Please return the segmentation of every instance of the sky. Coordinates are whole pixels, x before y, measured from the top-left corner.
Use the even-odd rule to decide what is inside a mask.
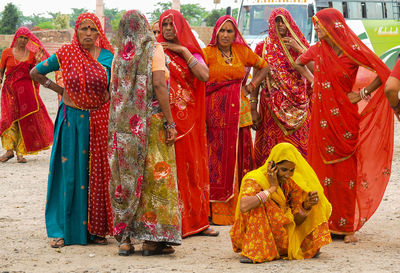
[[[10,2],[17,6],[25,16],[29,16],[42,13],[46,18],[47,14],[47,11],[54,12],[60,12],[64,14],[68,14],[72,13],[72,8],[85,8],[91,11],[95,11],[96,7],[96,0],[19,0],[0,0],[0,12],[4,10],[5,5]],[[105,8],[116,8],[120,10],[138,9],[147,15],[149,13],[154,9],[154,5],[158,2],[171,2],[167,0],[104,0]],[[216,8],[224,8],[230,5],[235,8],[242,1],[238,0],[220,0],[220,4],[214,4],[212,0],[181,0],[181,4],[198,4],[208,10]]]

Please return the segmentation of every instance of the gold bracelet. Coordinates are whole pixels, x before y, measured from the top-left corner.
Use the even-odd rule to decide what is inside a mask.
[[[256,196],[258,199],[261,205],[263,203],[261,198],[257,193]]]
[[[187,64],[190,64],[191,61],[194,57],[192,54],[188,60],[187,59]]]

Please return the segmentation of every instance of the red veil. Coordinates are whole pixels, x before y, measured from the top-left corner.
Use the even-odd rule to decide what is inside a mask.
[[[331,164],[343,162],[354,155],[357,163],[357,179],[355,188],[356,192],[356,205],[355,209],[354,230],[358,230],[372,215],[378,207],[390,178],[393,150],[394,116],[384,95],[384,86],[390,72],[386,65],[367,47],[347,25],[342,14],[334,9],[325,9],[320,11],[313,17],[314,23],[318,23],[346,56],[360,66],[372,71],[378,75],[383,84],[373,93],[371,100],[359,114],[357,105],[351,104],[348,99],[346,93],[351,91],[355,77],[351,77],[351,70],[338,66],[335,62],[336,58],[332,49],[324,39],[316,45],[318,52],[315,62],[315,81],[314,92],[316,96],[314,103],[319,105],[319,113],[315,113],[317,118],[313,119],[312,129],[318,128],[317,139],[319,154],[325,164]],[[322,104],[321,97],[327,97]],[[329,185],[330,181],[325,181],[325,185]]]
[[[99,20],[97,16],[91,13],[83,13],[78,17],[75,27],[75,33],[71,44],[65,45],[56,52],[61,68],[65,89],[71,99],[78,108],[86,110],[90,110],[90,165],[88,219],[88,229],[90,233],[102,236],[113,233],[113,218],[108,187],[111,175],[108,163],[107,150],[108,122],[109,112],[109,102],[106,101],[106,95],[108,83],[107,75],[103,66],[91,56],[89,52],[80,45],[78,38],[78,28],[82,21],[89,20],[95,24],[100,35],[96,42],[96,46],[114,52],[109,42],[106,37]]]
[[[227,21],[229,21],[233,24],[235,31],[235,39],[232,44],[239,44],[244,45],[250,48],[240,32],[238,28],[236,20],[231,16],[229,15],[224,15],[226,16],[221,16],[217,21],[214,27],[211,40],[207,46],[213,46],[217,45],[217,35],[220,30],[221,26]]]

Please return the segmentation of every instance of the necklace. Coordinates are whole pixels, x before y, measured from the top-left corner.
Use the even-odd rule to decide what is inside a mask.
[[[218,48],[221,54],[221,55],[224,59],[225,63],[230,64],[228,65],[232,66],[233,55],[232,54],[232,50],[230,47],[230,55],[228,55],[223,51],[219,48]]]
[[[25,60],[27,51],[25,47],[24,49],[24,54],[22,58],[21,57],[21,61],[18,61],[15,57],[16,53],[15,52],[15,48],[13,48],[13,53],[12,51],[13,55],[14,62],[17,66],[18,65],[23,61]]]

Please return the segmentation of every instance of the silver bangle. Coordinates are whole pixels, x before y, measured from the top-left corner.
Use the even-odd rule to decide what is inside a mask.
[[[193,68],[197,63],[198,65],[198,60],[194,58],[194,60],[189,63],[188,66],[189,68]]]
[[[177,123],[173,122],[169,124],[166,122],[165,122],[163,126],[164,126],[165,129],[175,129],[176,128],[176,124]]]
[[[45,83],[43,85],[44,87],[49,88],[50,84],[51,86],[52,81],[49,79],[47,79]]]

